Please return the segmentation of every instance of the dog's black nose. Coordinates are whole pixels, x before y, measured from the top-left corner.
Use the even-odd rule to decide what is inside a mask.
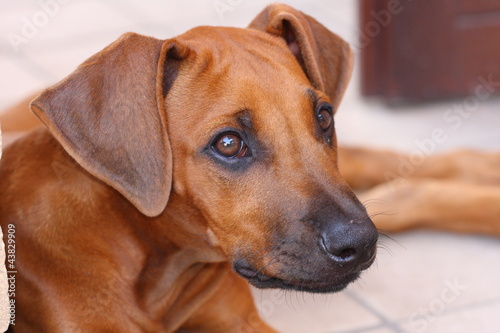
[[[362,264],[372,260],[376,251],[376,243],[378,239],[378,232],[370,219],[360,221],[350,220],[346,222],[334,222],[327,225],[321,234],[320,242],[321,246],[331,260],[342,267],[347,266]]]

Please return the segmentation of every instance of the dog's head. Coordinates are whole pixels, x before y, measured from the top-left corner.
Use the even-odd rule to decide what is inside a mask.
[[[88,60],[66,79],[43,93],[31,106],[73,158],[92,174],[117,190],[147,216],[160,215],[166,206],[172,192],[203,215],[211,241],[224,251],[238,273],[257,286],[289,288],[317,292],[328,292],[342,289],[374,261],[377,232],[366,211],[339,174],[337,164],[334,116],[350,75],[353,60],[348,45],[313,19],[285,5],[271,5],[258,15],[248,29],[199,27],[171,40],[162,41],[129,33]]]

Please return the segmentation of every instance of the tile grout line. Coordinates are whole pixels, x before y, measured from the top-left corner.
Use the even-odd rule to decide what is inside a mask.
[[[382,324],[382,326],[385,326],[390,329],[396,333],[401,333],[404,331],[398,326],[400,325],[396,322],[392,321],[380,312],[354,292],[347,289],[346,294],[348,296],[364,308],[381,320]]]
[[[375,329],[388,328],[386,327],[388,326],[383,323],[379,323],[371,326],[367,326],[359,328],[354,329],[350,329],[342,331],[331,331],[331,333],[365,333],[371,331]]]
[[[351,291],[344,292],[352,299],[371,313],[381,320],[381,323],[374,325],[334,332],[335,333],[362,333],[371,331],[375,329],[386,328],[390,329],[398,333],[404,332],[399,325],[406,321],[409,317],[402,317],[396,320],[392,321],[383,315],[367,302],[361,298],[355,293]],[[500,303],[500,298],[494,298],[492,299],[486,300],[460,306],[446,310],[441,314],[437,316],[440,317],[471,309],[479,308]]]
[[[447,316],[445,315],[450,315],[463,311],[467,311],[471,309],[475,309],[485,307],[491,305],[500,304],[500,298],[495,298],[493,299],[485,300],[459,306],[445,310],[441,313],[435,316],[438,317],[436,318]],[[409,319],[409,316],[405,316],[407,317],[402,317],[394,321],[394,323],[400,324],[404,322]]]

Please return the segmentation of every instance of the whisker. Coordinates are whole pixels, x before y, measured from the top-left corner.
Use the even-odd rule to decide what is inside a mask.
[[[286,292],[285,295],[289,294],[287,295],[291,296],[289,298],[290,301],[289,302],[287,298],[285,298],[287,306],[295,311],[296,311],[296,309],[294,305],[293,306],[292,297],[292,292],[288,290],[284,291]]]
[[[365,200],[361,203],[366,204],[364,203],[379,202],[385,203],[387,201],[385,200],[376,198],[372,198],[370,199]]]
[[[380,215],[387,216],[391,216],[396,215],[399,213],[396,211],[392,210],[389,210],[380,212],[376,213],[373,213],[369,214],[369,216],[371,219],[377,216],[382,216]]]
[[[380,236],[384,237],[393,242],[397,244],[402,247],[402,248],[406,250],[406,247],[401,243],[392,237],[387,234],[382,231],[384,230],[379,229],[379,236]]]
[[[325,300],[325,306],[326,304],[327,302],[328,304],[328,309],[331,309],[334,296],[333,294],[330,294],[329,297],[327,297]],[[329,298],[329,300],[327,299]]]
[[[280,245],[273,245],[261,249],[255,252],[249,253],[245,255],[242,256],[242,258],[247,259],[251,257],[255,259],[254,257],[259,254],[265,251],[269,250],[273,250],[279,246]]]
[[[388,253],[392,256],[393,256],[393,253],[390,247],[385,244],[381,244],[379,243],[377,247],[377,250],[380,252],[382,250],[386,251]]]
[[[267,253],[259,257],[255,258],[252,259],[256,260],[261,259],[265,257],[273,254],[274,253],[270,251],[270,252]]]
[[[364,289],[365,288],[367,284],[365,280],[364,280],[362,276],[360,277],[354,282],[360,289]]]
[[[277,258],[279,255],[279,253],[275,255],[267,264],[263,266],[255,272],[253,276],[251,277],[254,277],[264,269],[272,264],[274,264],[275,263]]]
[[[363,206],[365,206],[367,209],[370,206],[379,204],[380,205],[386,205],[389,203],[385,200],[381,199],[367,199],[362,202]]]

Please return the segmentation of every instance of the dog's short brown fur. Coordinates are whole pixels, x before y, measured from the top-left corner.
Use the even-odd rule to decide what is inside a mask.
[[[236,331],[273,332],[257,315],[244,277],[257,286],[322,291],[340,290],[373,261],[376,232],[343,178],[354,188],[362,191],[362,202],[377,199],[385,203],[383,209],[400,212],[375,216],[377,226],[388,231],[425,227],[500,235],[499,154],[464,151],[430,157],[407,177],[387,183],[386,173],[397,174],[403,155],[357,148],[335,148],[335,136],[319,131],[315,114],[317,107],[327,103],[336,111],[348,80],[353,60],[348,45],[313,19],[285,5],[271,5],[245,29],[199,27],[166,42],[129,33],[84,63],[73,74],[36,98],[31,107],[46,125],[10,145],[0,163],[0,220],[4,231],[8,223],[16,226],[18,282],[16,332],[228,332]],[[212,144],[222,132],[235,129],[243,133],[252,155],[229,161],[214,154]],[[6,131],[19,131],[38,126],[36,121],[26,121],[26,101],[1,117]],[[355,262],[345,262],[352,275],[338,264],[355,252]],[[344,250],[335,258],[335,248]]]

